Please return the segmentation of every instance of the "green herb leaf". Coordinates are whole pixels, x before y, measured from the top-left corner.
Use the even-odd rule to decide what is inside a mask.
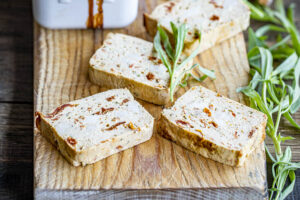
[[[294,21],[294,5],[291,3],[286,12],[284,8],[283,0],[275,0],[275,11],[268,7],[246,1],[245,2],[249,7],[251,11],[251,18],[257,20],[267,22],[272,24],[267,24],[261,27],[255,32],[249,27],[248,38],[249,42],[248,49],[248,58],[251,68],[250,72],[252,79],[247,87],[239,88],[238,91],[242,92],[250,98],[250,106],[264,113],[268,116],[268,120],[266,130],[267,135],[272,139],[275,151],[275,156],[274,158],[266,147],[266,152],[272,161],[272,174],[274,179],[270,190],[269,199],[284,199],[292,192],[295,182],[295,170],[300,169],[300,163],[296,163],[292,162],[292,154],[289,146],[282,154],[281,143],[295,138],[288,136],[282,136],[278,130],[282,115],[296,128],[300,130],[300,126],[294,120],[291,115],[300,109],[300,88],[299,84],[300,80],[300,36]],[[267,38],[270,31],[279,32],[276,43],[272,46],[268,45]],[[273,60],[280,61],[280,63],[277,67],[273,67]],[[288,177],[292,183],[285,187],[285,184]],[[288,33],[283,39],[281,33]],[[277,117],[273,122],[273,115]]]
[[[172,102],[173,100],[174,93],[177,86],[185,87],[187,84],[187,80],[191,75],[195,80],[199,81],[203,81],[207,77],[215,78],[214,72],[205,69],[201,67],[197,64],[195,64],[190,67],[187,66],[199,52],[200,46],[197,47],[191,54],[187,56],[183,54],[184,44],[185,38],[187,33],[187,29],[185,24],[180,24],[179,28],[172,22],[170,23],[173,33],[173,37],[175,46],[173,50],[173,48],[170,41],[168,36],[164,29],[158,25],[158,30],[155,36],[154,41],[154,48],[158,54],[163,63],[167,67],[170,77],[170,97]],[[202,77],[197,77],[190,71],[196,67],[204,74]],[[201,39],[201,34],[199,33],[198,37],[200,43]]]
[[[249,28],[248,31],[248,51],[250,51],[256,47],[266,47],[266,44],[262,41],[259,39],[258,38],[253,30],[254,29]]]
[[[299,97],[296,102],[294,102],[290,109],[291,113],[293,114],[297,112],[299,110],[300,106],[300,97]]]
[[[184,42],[186,35],[187,31],[186,29],[186,25],[184,24],[180,25],[178,29],[177,28],[175,24],[171,22],[172,29],[175,30],[176,30],[175,45],[175,49],[174,64],[174,68],[176,68],[177,63],[182,52],[184,46]]]
[[[298,56],[294,53],[285,60],[274,70],[272,74],[273,76],[290,70],[294,67],[298,59]]]
[[[295,4],[293,3],[291,3],[288,8],[287,12],[287,16],[290,22],[294,24],[294,14]]]
[[[255,34],[256,34],[257,37],[261,37],[262,36],[268,32],[271,31],[282,32],[286,32],[286,29],[282,28],[282,27],[271,24],[266,24],[268,25],[265,25],[256,30]]]
[[[256,108],[259,108],[259,110],[266,114],[268,118],[268,125],[273,128],[274,128],[273,125],[272,115],[270,113],[268,109],[264,103],[260,96],[256,91],[249,87],[238,88],[237,92],[242,92],[247,96],[249,97],[255,102]]]
[[[277,13],[275,13],[275,15],[281,22],[285,28],[290,34],[293,45],[298,55],[300,55],[300,37],[299,33],[296,28],[295,25],[290,22],[289,19],[281,14]]]
[[[282,191],[281,198],[281,199],[285,199],[293,190],[295,183],[296,179],[295,172],[293,171],[289,171],[289,178],[291,183],[283,190],[285,191]]]
[[[161,41],[160,34],[161,33],[157,32],[154,39],[154,47],[159,56],[163,63],[167,68],[170,75],[171,75],[173,71],[172,70],[171,65],[166,54],[161,45]]]
[[[275,0],[275,8],[281,15],[285,15],[284,5],[282,0]]]
[[[204,68],[199,65],[198,67],[199,71],[203,73],[205,75],[211,78],[211,79],[215,79],[216,78],[215,74],[213,70],[209,70]]]
[[[161,38],[161,39],[163,42],[164,48],[169,58],[173,61],[174,61],[174,54],[173,49],[170,43],[169,38],[167,34],[164,29],[162,29],[159,25],[158,28],[159,34]]]
[[[288,54],[289,52],[290,54],[290,49],[292,49],[287,46],[283,47],[283,45],[285,45],[290,39],[291,38],[289,34],[288,36],[287,36],[283,39],[282,39],[268,49],[272,50],[271,51],[276,49],[280,47],[284,50],[287,51],[289,51]],[[294,53],[294,50],[293,51]]]
[[[181,87],[183,87],[187,86],[187,79],[188,81],[189,77],[193,77],[193,79],[199,82],[205,81],[204,80],[208,77],[212,78],[210,79],[214,79],[216,78],[215,74],[213,70],[209,70],[202,67],[198,64],[195,64],[191,67],[194,68],[198,67],[198,70],[205,75],[199,77],[195,76],[192,72],[190,73],[186,73],[184,78],[183,79],[180,84]]]
[[[276,162],[275,158],[273,157],[268,148],[265,143],[265,151],[266,151],[269,158],[270,158],[272,162]]]

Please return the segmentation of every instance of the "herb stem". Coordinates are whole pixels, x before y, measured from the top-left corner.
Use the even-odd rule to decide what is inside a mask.
[[[281,103],[280,101],[278,112],[276,121],[274,130],[272,134],[273,138],[272,136],[272,139],[274,143],[275,149],[278,155],[281,155],[282,153],[280,145],[280,140],[278,140],[277,135],[278,128],[279,126],[282,113],[281,110]]]
[[[276,153],[279,155],[283,154],[282,153],[280,145],[280,143],[276,138],[274,135],[273,137],[271,137],[275,147]]]
[[[277,192],[275,198],[275,200],[279,200],[278,199],[281,193],[281,189],[280,192]]]
[[[183,85],[181,82],[184,77],[189,77],[191,76],[190,72],[193,68],[198,67],[200,71],[205,75],[199,78],[192,76],[199,82],[203,81],[206,77],[215,78],[214,72],[212,71],[201,68],[198,64],[193,65],[187,69],[187,66],[192,60],[199,52],[200,45],[189,55],[183,55],[184,43],[187,32],[186,24],[182,24],[178,27],[172,22],[170,22],[171,27],[173,32],[173,37],[175,45],[172,46],[167,33],[165,31],[160,25],[157,26],[158,30],[155,36],[154,41],[154,47],[159,57],[168,70],[170,77],[170,83],[169,87],[170,99],[172,103],[174,99],[174,93],[176,89],[177,85]],[[199,39],[199,43],[202,35],[198,33]],[[182,81],[186,82],[186,78]]]
[[[173,87],[172,87],[174,83],[174,73],[172,73],[170,77],[170,96],[171,94],[170,99],[172,103],[174,99],[173,91]]]
[[[286,13],[284,6],[283,0],[275,0],[275,9],[261,5],[256,1],[251,3],[245,0],[251,11],[251,15],[252,19],[269,23],[254,31],[250,27],[248,41],[248,58],[252,73],[252,79],[249,85],[238,90],[250,97],[250,106],[265,113],[268,117],[268,121],[266,129],[267,135],[271,138],[276,157],[272,156],[266,147],[266,151],[272,161],[272,168],[273,182],[271,186],[269,199],[278,199],[283,200],[292,192],[295,184],[295,171],[300,168],[300,163],[296,163],[292,162],[292,155],[291,148],[287,146],[284,151],[281,147],[281,143],[295,138],[288,136],[282,136],[279,130],[280,121],[282,116],[286,118],[294,127],[300,128],[291,115],[299,110],[300,106],[299,96],[300,97],[299,83],[300,67],[297,63],[300,62],[300,35],[295,25],[294,16],[294,6],[290,5]],[[269,37],[268,31],[277,32],[278,36],[276,40],[276,44],[272,46],[266,42]],[[288,177],[291,183],[287,186],[285,186]],[[280,61],[279,65],[273,65],[274,61]],[[288,33],[283,39],[282,33]],[[273,119],[273,114],[277,114],[276,118]]]
[[[265,81],[263,84],[262,92],[262,96],[264,103],[266,106],[268,110],[269,110],[266,97],[267,88],[266,85],[267,85]]]

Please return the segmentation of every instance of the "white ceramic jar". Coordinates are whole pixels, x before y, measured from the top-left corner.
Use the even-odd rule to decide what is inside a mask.
[[[89,11],[90,8],[94,16],[99,12],[98,1],[100,0],[33,0],[33,14],[36,21],[42,26],[53,29],[82,29],[87,28],[88,21],[90,12]],[[138,0],[103,0],[102,8],[103,10],[103,28],[119,28],[127,26],[132,23],[135,19],[137,15],[138,9]]]

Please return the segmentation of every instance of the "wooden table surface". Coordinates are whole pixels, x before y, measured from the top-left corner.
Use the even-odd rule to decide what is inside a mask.
[[[0,68],[2,73],[0,73],[0,195],[1,199],[33,199],[33,108],[33,21],[31,9],[31,0],[0,0]],[[283,145],[290,145],[293,150],[293,157],[295,161],[300,161],[300,134],[297,135],[297,131],[290,126],[287,122],[283,121],[281,125],[281,132],[292,135],[297,139]],[[287,199],[300,199],[300,172],[298,169],[297,174],[297,180],[294,191]],[[300,12],[296,12],[297,25],[300,25]],[[300,113],[295,114],[297,122],[300,123]],[[293,0],[300,8],[300,0]],[[267,144],[272,143],[267,139]],[[292,1],[285,1],[288,3]]]

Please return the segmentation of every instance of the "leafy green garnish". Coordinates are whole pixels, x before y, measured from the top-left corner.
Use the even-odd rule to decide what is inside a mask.
[[[281,147],[281,143],[295,138],[288,136],[282,136],[278,129],[282,117],[285,117],[296,129],[300,130],[300,125],[296,123],[291,114],[295,113],[300,107],[300,89],[299,85],[300,79],[300,36],[295,24],[293,15],[294,11],[293,3],[286,11],[281,0],[275,0],[275,10],[261,5],[256,2],[252,3],[244,1],[249,7],[251,11],[251,17],[256,20],[271,23],[263,26],[255,31],[250,28],[248,32],[248,57],[251,68],[250,72],[252,79],[248,86],[238,89],[238,92],[242,92],[250,98],[250,106],[266,114],[268,118],[267,122],[266,133],[273,141],[275,152],[274,158],[266,146],[266,151],[273,163],[272,168],[273,182],[270,191],[269,199],[284,199],[292,192],[295,184],[295,170],[300,169],[300,163],[296,163],[292,162],[292,155],[290,147],[287,147],[284,152]],[[275,44],[271,46],[266,41],[269,36],[265,35],[271,31],[278,33],[277,39]],[[286,188],[286,181],[289,177],[290,183]]]
[[[158,24],[158,30],[155,36],[154,41],[154,48],[158,54],[163,63],[166,67],[169,73],[170,77],[170,96],[172,103],[175,90],[178,85],[185,87],[187,84],[187,79],[191,76],[198,81],[203,81],[206,77],[215,78],[214,72],[206,69],[197,64],[192,65],[191,67],[187,67],[187,65],[198,53],[200,48],[198,45],[197,49],[187,56],[183,54],[184,44],[185,38],[187,33],[187,29],[185,24],[183,24],[178,27],[173,23],[171,21],[171,26],[173,34],[174,46],[172,46],[168,35],[162,27]],[[193,68],[198,68],[200,72],[204,74],[203,76],[197,77],[191,72]],[[201,35],[199,33],[199,43],[201,39]]]

